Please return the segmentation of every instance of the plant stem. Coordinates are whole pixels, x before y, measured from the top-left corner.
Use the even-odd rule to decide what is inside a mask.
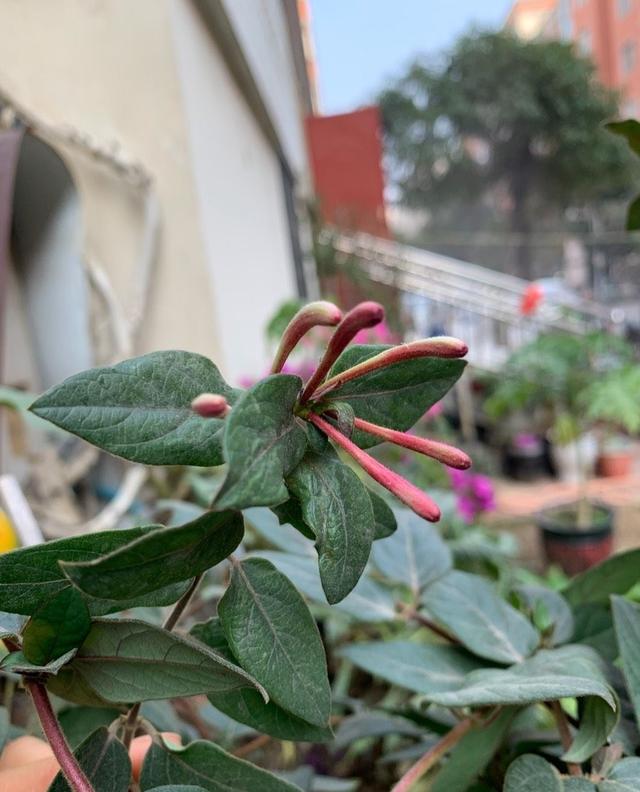
[[[564,751],[568,751],[571,747],[573,740],[569,727],[568,721],[559,701],[556,700],[549,702],[549,707],[554,716]],[[567,762],[567,765],[570,775],[577,776],[582,776],[582,771],[579,764]]]
[[[190,586],[177,602],[168,616],[163,625],[163,629],[170,631],[174,628],[183,614],[200,583],[204,575],[200,574],[194,578]],[[126,718],[124,726],[123,741],[124,746],[128,749],[137,727],[138,718],[142,702],[138,702],[130,708]]]
[[[451,748],[455,746],[474,725],[472,718],[466,718],[453,727],[440,741],[433,746],[407,771],[390,792],[408,792],[415,783],[445,755]]]
[[[458,646],[461,642],[453,635],[443,628],[439,626],[427,617],[420,613],[414,608],[401,604],[401,611],[409,618],[413,619],[423,626],[427,628],[450,643]]]
[[[31,679],[25,679],[24,683],[30,693],[44,733],[55,757],[69,785],[74,792],[94,792],[93,787],[78,763],[69,746],[54,712],[45,686],[41,683]]]

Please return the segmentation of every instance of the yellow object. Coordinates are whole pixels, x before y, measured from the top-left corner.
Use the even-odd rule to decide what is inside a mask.
[[[0,553],[6,552],[14,549],[19,546],[19,542],[16,533],[7,515],[0,509]]]

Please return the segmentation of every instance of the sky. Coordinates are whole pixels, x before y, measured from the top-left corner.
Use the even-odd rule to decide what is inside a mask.
[[[454,42],[457,37],[474,25],[493,28],[501,26],[511,5],[510,0],[311,0],[312,26],[319,76],[320,111],[325,114],[345,112],[371,102],[387,80],[399,74],[416,54],[434,55]]]

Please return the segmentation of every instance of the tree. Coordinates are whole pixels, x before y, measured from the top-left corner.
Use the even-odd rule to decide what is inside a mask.
[[[416,61],[402,78],[380,95],[392,176],[404,204],[429,210],[435,224],[460,226],[461,216],[465,223],[485,224],[488,220],[515,233],[519,241],[516,261],[517,273],[527,278],[531,272],[528,238],[541,219],[555,213],[556,219],[568,206],[581,206],[601,199],[621,197],[630,187],[632,165],[627,151],[602,125],[617,114],[617,95],[596,83],[592,62],[577,55],[570,44],[557,41],[523,41],[508,33],[481,33],[461,38],[437,68]],[[478,207],[488,207],[483,216],[478,217]]]

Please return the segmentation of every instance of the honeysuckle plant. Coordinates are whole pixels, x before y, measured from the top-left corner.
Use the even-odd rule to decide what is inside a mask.
[[[368,562],[374,540],[390,536],[396,528],[395,515],[381,496],[368,488],[343,455],[423,519],[437,521],[440,509],[428,495],[370,456],[366,449],[386,440],[458,468],[471,464],[464,452],[442,443],[416,438],[406,431],[451,388],[464,370],[467,345],[453,338],[432,338],[395,346],[352,344],[357,333],[382,321],[385,312],[378,303],[364,302],[344,315],[332,304],[318,301],[300,310],[285,330],[269,376],[244,391],[228,385],[211,359],[184,351],[157,352],[73,376],[34,401],[31,412],[110,453],[139,464],[208,467],[226,464],[226,474],[207,511],[180,526],[150,525],[71,537],[13,551],[0,557],[0,633],[8,650],[0,668],[23,679],[62,771],[51,790],[126,792],[134,783],[139,790],[236,790],[276,792],[295,789],[290,783],[229,754],[215,744],[199,740],[179,749],[163,741],[140,715],[141,702],[204,695],[237,720],[283,739],[313,741],[331,737],[331,696],[324,649],[316,624],[299,590],[269,559],[243,556],[244,509],[266,507],[315,543],[321,584],[328,603],[339,603],[355,588]],[[119,709],[121,714],[109,727],[94,731],[72,754],[50,702],[49,693],[78,704]],[[225,560],[230,569],[228,586],[219,602],[216,617],[184,633],[179,623],[204,573]],[[308,381],[281,371],[291,351],[310,328],[321,324],[335,328],[325,352]],[[147,731],[154,738],[137,781],[132,780],[127,747],[134,734]],[[133,607],[174,605],[162,627],[125,615]]]

